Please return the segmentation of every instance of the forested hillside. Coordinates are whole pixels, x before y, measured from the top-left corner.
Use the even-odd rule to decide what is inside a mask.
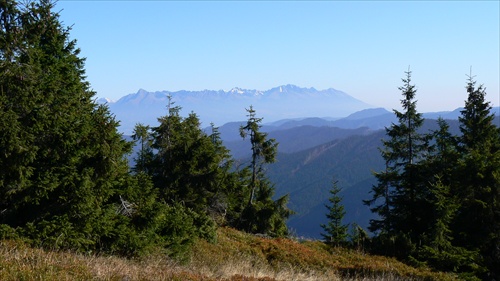
[[[332,179],[336,178],[343,187],[342,193],[347,213],[345,219],[345,223],[354,223],[367,228],[369,220],[374,218],[368,207],[364,205],[362,201],[371,197],[370,192],[372,187],[376,182],[374,172],[382,170],[384,166],[384,162],[379,150],[382,145],[382,140],[387,138],[384,130],[373,131],[365,127],[354,129],[342,129],[324,126],[322,122],[317,126],[301,126],[289,128],[269,130],[269,134],[279,142],[279,152],[276,163],[268,167],[269,176],[275,184],[277,194],[290,194],[289,206],[297,213],[289,219],[288,224],[297,235],[312,238],[320,238],[320,224],[326,222],[324,205],[327,201],[329,185]],[[248,145],[239,141],[224,142],[234,155],[241,156],[239,162],[246,162],[250,151]],[[419,132],[423,134],[429,134],[439,128],[437,120],[425,120]],[[452,134],[460,134],[458,120],[446,120]],[[316,142],[322,144],[313,146]]]
[[[448,276],[428,273],[428,269],[447,272],[464,279],[498,280],[500,276],[500,133],[483,85],[477,85],[471,73],[466,83],[467,101],[457,121],[426,121],[417,109],[415,85],[411,84],[411,70],[407,71],[400,88],[402,111],[394,111],[395,120],[381,131],[366,128],[350,129],[307,126],[265,131],[257,109],[249,105],[245,112],[247,119],[236,127],[241,141],[236,147],[225,146],[219,128],[212,125],[209,130],[203,129],[195,111],[183,117],[180,106],[169,96],[167,106],[155,126],[136,123],[130,142],[118,131],[119,123],[106,106],[95,102],[95,95],[85,77],[84,60],[70,35],[70,29],[62,24],[52,2],[48,0],[19,3],[7,0],[0,3],[0,238],[8,243],[88,254],[95,253],[135,258],[156,254],[185,262],[204,247],[245,257],[249,252],[266,266],[293,266],[326,270],[325,264],[332,268],[342,252],[354,253],[356,265],[368,253],[393,257],[413,266],[425,268],[424,275],[404,267],[409,277]],[[288,226],[300,230],[306,238],[317,236],[317,230],[338,234],[334,240],[298,243],[288,239],[295,231]],[[358,222],[350,228],[341,221]],[[128,157],[134,157],[134,164],[129,166]],[[131,155],[134,144],[138,152]],[[372,268],[364,264],[358,268]],[[218,241],[219,236],[229,241]],[[370,237],[364,227],[373,233]]]
[[[324,222],[326,210],[324,206],[327,200],[331,181],[335,178],[343,188],[344,202],[347,212],[346,222],[358,224],[367,227],[368,221],[372,216],[368,208],[361,201],[369,196],[369,191],[373,182],[373,171],[383,168],[384,164],[378,150],[384,132],[380,131],[366,136],[352,136],[344,139],[332,141],[313,148],[296,153],[279,155],[277,163],[269,168],[269,176],[276,184],[277,194],[290,193],[290,208],[298,213],[289,219],[289,224],[299,235],[312,238],[319,238],[320,224]]]

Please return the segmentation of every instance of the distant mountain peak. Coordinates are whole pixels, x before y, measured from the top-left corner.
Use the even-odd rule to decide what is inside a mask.
[[[236,94],[244,94],[245,92],[244,90],[238,87],[236,87],[232,88],[229,92],[229,93]]]
[[[301,89],[301,88],[295,85],[289,84],[285,85],[280,86],[280,91],[296,90]]]
[[[137,94],[147,94],[150,93],[146,90],[142,88],[140,88],[137,92]]]
[[[277,87],[266,90],[265,93],[293,93],[306,92],[317,91],[313,88],[304,88],[291,84],[287,84],[285,85],[281,85]]]
[[[245,89],[238,87],[234,87],[228,91],[220,90],[214,90],[192,91],[182,90],[174,92],[166,91],[149,92],[141,88],[134,94],[130,94],[109,105],[111,110],[121,122],[121,130],[127,133],[131,132],[134,125],[138,122],[154,126],[158,118],[164,115],[168,96],[171,95],[176,105],[181,107],[183,116],[193,112],[198,115],[202,124],[207,125],[213,123],[219,126],[228,122],[246,120],[246,109],[252,105],[256,111],[258,116],[264,118],[266,122],[276,121],[281,119],[317,116],[343,117],[359,110],[372,107],[371,106],[340,91],[332,88],[325,90],[317,90],[313,88],[303,88],[290,84],[278,86],[265,91]]]

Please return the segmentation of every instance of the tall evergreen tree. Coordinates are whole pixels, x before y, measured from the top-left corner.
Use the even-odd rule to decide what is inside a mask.
[[[252,233],[263,233],[275,236],[284,236],[288,234],[288,230],[286,226],[286,221],[293,212],[286,207],[288,200],[288,195],[283,196],[274,201],[272,199],[274,192],[273,186],[265,175],[264,164],[273,163],[275,160],[278,145],[274,139],[268,139],[266,133],[260,131],[262,118],[257,118],[255,111],[251,105],[247,110],[248,114],[248,119],[246,125],[240,127],[240,134],[242,138],[250,137],[250,140],[252,153],[249,168],[251,173],[249,182],[250,188],[250,192],[247,199],[247,204],[243,211],[239,222],[238,227]]]
[[[248,120],[246,125],[240,127],[240,134],[243,139],[249,136],[252,150],[250,167],[252,174],[250,185],[251,189],[251,193],[249,197],[248,204],[252,204],[255,196],[255,192],[258,184],[258,174],[262,172],[263,164],[270,163],[274,163],[276,157],[278,144],[276,143],[275,139],[266,139],[268,134],[260,131],[262,118],[256,118],[256,113],[252,106],[247,110],[248,114]]]
[[[150,126],[139,123],[134,127],[132,138],[135,142],[140,142],[140,149],[138,154],[135,160],[135,165],[134,170],[137,172],[142,172],[147,173],[147,163],[151,162],[151,159],[153,155],[153,152],[151,147],[152,143],[150,131]]]
[[[416,91],[415,86],[411,84],[411,71],[408,70],[403,80],[403,86],[399,88],[403,96],[401,102],[404,112],[393,110],[399,122],[386,129],[388,139],[383,141],[384,148],[381,150],[382,156],[386,162],[386,170],[375,174],[379,182],[373,189],[373,198],[364,202],[368,205],[375,205],[371,210],[380,215],[380,219],[371,221],[370,230],[379,232],[383,236],[400,238],[407,249],[402,246],[395,248],[399,251],[398,255],[406,256],[416,244],[422,234],[426,231],[428,203],[427,197],[428,193],[425,187],[425,181],[419,172],[420,167],[419,163],[425,156],[428,149],[428,137],[419,133],[418,130],[423,124],[422,114],[417,112],[415,99]]]
[[[461,134],[459,150],[461,154],[459,169],[460,183],[453,192],[458,195],[460,207],[453,226],[456,240],[460,245],[470,249],[480,249],[491,274],[489,278],[500,278],[500,139],[500,130],[493,122],[494,116],[491,112],[491,104],[485,101],[486,92],[482,85],[477,87],[472,75],[470,75],[466,86],[468,97],[459,118]]]
[[[328,224],[322,224],[321,226],[326,233],[321,234],[325,240],[327,244],[338,246],[347,241],[348,235],[347,230],[348,232],[349,225],[343,224],[342,221],[346,213],[344,207],[342,203],[342,197],[338,194],[341,192],[341,188],[338,187],[338,181],[333,181],[332,187],[330,191],[331,196],[329,199],[330,204],[325,206],[328,210],[326,216],[328,219]]]
[[[51,1],[29,2],[23,6],[8,0],[0,3],[1,42],[0,47],[0,115],[2,119],[0,126],[0,210],[0,222],[14,228],[37,243],[58,247],[68,247],[78,249],[94,249],[113,235],[117,220],[118,195],[123,192],[123,182],[129,172],[125,156],[131,148],[117,131],[118,124],[105,106],[98,106],[93,101],[94,94],[85,80],[84,59],[80,58],[76,42],[69,37],[69,29],[61,25],[58,14],[51,11],[54,5]]]

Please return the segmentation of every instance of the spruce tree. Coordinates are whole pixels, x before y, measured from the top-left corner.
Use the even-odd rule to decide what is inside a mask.
[[[139,123],[134,127],[132,138],[135,142],[140,142],[140,148],[139,152],[137,156],[134,160],[135,160],[135,166],[134,168],[135,172],[142,172],[147,173],[148,171],[147,167],[147,163],[151,162],[151,157],[152,159],[153,152],[151,147],[152,143],[150,130],[150,126]]]
[[[440,118],[437,121],[439,128],[432,133],[433,143],[429,148],[429,153],[427,157],[423,162],[421,171],[428,179],[429,201],[431,205],[432,212],[429,218],[429,230],[426,239],[424,239],[423,244],[436,252],[444,252],[449,254],[454,250],[452,244],[452,238],[450,226],[458,207],[456,196],[451,191],[452,187],[458,184],[456,176],[456,167],[458,164],[457,137],[452,135],[449,131],[449,126],[444,119]]]
[[[62,26],[56,13],[52,11],[54,3],[45,0],[38,2],[30,2],[22,7],[13,1],[2,1],[0,12],[1,32],[0,59],[0,114],[2,121],[0,128],[1,139],[0,172],[0,222],[13,228],[36,243],[58,248],[63,247],[78,249],[95,249],[113,240],[118,220],[119,194],[124,193],[123,184],[129,172],[125,155],[130,150],[130,146],[117,131],[118,122],[113,118],[106,107],[96,105],[93,100],[94,93],[85,79],[84,59],[80,58],[76,43],[69,35],[70,29]]]
[[[244,139],[249,135],[252,151],[250,168],[252,175],[250,185],[251,189],[251,193],[249,197],[248,204],[250,206],[253,202],[258,182],[258,174],[262,171],[263,165],[261,164],[274,163],[276,159],[277,149],[278,145],[274,139],[267,139],[267,133],[260,132],[262,118],[257,118],[256,113],[252,106],[247,110],[248,114],[248,120],[246,125],[240,127],[240,136]]]
[[[362,227],[355,223],[354,223],[352,224],[351,225],[351,232],[349,236],[351,247],[355,248],[358,251],[364,252],[367,247],[369,250],[370,242],[370,238],[368,233]]]
[[[416,245],[427,228],[428,204],[427,192],[424,179],[420,172],[420,162],[424,159],[428,149],[428,137],[417,132],[423,123],[422,114],[417,112],[415,99],[416,91],[415,85],[411,85],[411,71],[408,70],[403,80],[403,86],[399,88],[403,96],[401,102],[404,112],[393,110],[399,122],[390,126],[386,131],[388,139],[382,141],[384,148],[380,150],[386,163],[386,170],[375,174],[379,184],[373,187],[373,198],[364,202],[368,205],[373,206],[371,210],[381,217],[370,221],[370,231],[379,232],[380,236],[388,241],[395,241],[400,246],[382,247],[389,249],[396,249],[391,253],[398,256],[405,257],[414,250]]]
[[[466,86],[468,97],[459,118],[461,134],[459,148],[461,155],[459,167],[460,183],[453,191],[458,197],[460,206],[453,225],[454,237],[459,245],[471,250],[479,249],[490,272],[490,276],[484,278],[500,278],[500,271],[500,160],[500,130],[493,122],[494,116],[491,112],[491,104],[485,100],[486,92],[483,85],[476,86],[475,78],[470,75]]]
[[[153,148],[158,151],[154,157],[153,178],[156,187],[159,188],[162,198],[167,202],[183,202],[187,207],[200,211],[206,211],[208,205],[207,200],[212,197],[215,191],[211,189],[214,185],[214,180],[218,167],[218,163],[215,163],[214,152],[211,146],[211,138],[202,132],[198,118],[194,113],[190,114],[187,118],[183,118],[179,114],[180,107],[174,107],[169,109],[169,115],[159,118],[160,125],[153,128]]]
[[[428,220],[428,231],[422,238],[422,244],[415,258],[438,270],[458,272],[474,272],[478,266],[477,261],[477,253],[458,246],[454,240],[452,227],[452,223],[456,216],[459,207],[458,196],[452,192],[460,183],[457,169],[459,156],[458,147],[458,137],[453,135],[449,131],[449,126],[445,120],[440,117],[437,121],[439,128],[431,134],[433,143],[429,148],[429,153],[424,161],[422,161],[420,172],[424,177],[428,179],[427,187],[429,193],[428,198],[430,205],[430,210]]]
[[[444,119],[440,118],[437,121],[439,128],[430,134],[434,143],[429,147],[429,152],[426,158],[422,161],[420,172],[427,180],[428,198],[432,211],[428,219],[429,223],[429,230],[427,236],[423,239],[422,243],[436,250],[442,251],[451,247],[450,224],[456,212],[457,208],[456,198],[450,191],[451,187],[457,184],[455,170],[458,163],[457,137],[452,135],[449,131],[449,126]]]
[[[200,128],[200,121],[194,112],[185,117],[180,116],[180,107],[174,105],[170,97],[166,115],[159,118],[160,125],[152,128],[152,147],[155,151],[150,162],[146,164],[152,177],[154,185],[159,191],[161,200],[169,204],[176,202],[182,204],[200,214],[210,214],[222,218],[230,208],[232,192],[236,189],[234,186],[236,177],[232,175],[232,160],[227,149],[223,146],[217,129],[213,128],[213,133],[209,135]]]
[[[326,233],[321,233],[322,237],[324,238],[326,243],[331,245],[336,246],[342,245],[342,243],[346,242],[348,235],[347,230],[348,232],[349,225],[343,224],[342,221],[346,213],[344,207],[342,203],[342,197],[338,194],[341,192],[341,188],[338,187],[338,181],[333,181],[332,187],[330,191],[329,205],[324,205],[328,210],[326,216],[328,219],[328,224],[320,224]]]
[[[276,157],[278,143],[273,139],[268,139],[266,133],[260,131],[262,118],[256,117],[256,113],[252,106],[247,110],[248,114],[248,119],[246,125],[240,127],[240,134],[242,138],[250,137],[251,151],[252,151],[250,163],[248,167],[250,171],[250,178],[248,182],[250,186],[247,198],[247,203],[243,210],[239,221],[237,227],[251,233],[261,233],[273,236],[284,236],[288,234],[288,230],[286,226],[286,221],[293,212],[287,208],[288,195],[284,195],[276,200],[272,199],[274,192],[274,187],[265,174],[264,164],[273,163]]]
[[[216,185],[214,196],[208,201],[209,213],[221,224],[227,223],[226,219],[232,221],[237,217],[239,217],[241,210],[241,205],[244,200],[245,189],[243,186],[245,183],[241,181],[239,172],[234,170],[234,161],[229,150],[223,144],[219,130],[212,122],[211,127],[211,133],[209,137],[214,150],[214,155],[217,159],[214,161],[218,163],[218,171],[219,171],[214,179],[215,187]]]

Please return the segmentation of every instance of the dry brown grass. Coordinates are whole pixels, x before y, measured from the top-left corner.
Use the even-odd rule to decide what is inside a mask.
[[[240,232],[227,228],[220,228],[219,233],[219,240],[214,245],[201,240],[194,249],[190,265],[195,267],[205,276],[220,279],[229,279],[236,274],[252,278],[268,278],[267,280],[400,280],[457,280],[454,276],[446,274],[433,272],[425,268],[417,269],[406,265],[394,259],[384,257],[367,255],[356,251],[343,248],[330,248],[319,241],[300,242],[289,239],[269,239],[258,237]]]
[[[213,244],[200,240],[193,249],[190,260],[182,265],[163,255],[157,254],[139,259],[128,259],[112,256],[102,256],[79,254],[61,251],[51,251],[29,247],[20,242],[8,241],[0,241],[0,280],[118,280],[122,281],[145,280],[239,280],[244,281],[299,280],[303,281],[322,280],[455,280],[453,276],[440,273],[434,273],[426,269],[416,269],[391,259],[366,255],[353,251],[340,248],[330,249],[320,242],[299,242],[288,239],[269,239],[257,237],[226,228],[221,228],[218,232],[218,242]]]
[[[188,271],[184,268],[178,265],[172,260],[164,256],[152,256],[139,260],[133,260],[111,256],[106,256],[86,255],[61,251],[50,251],[39,249],[29,247],[20,242],[6,241],[0,241],[0,280],[74,280],[188,280],[205,280],[199,276]]]

